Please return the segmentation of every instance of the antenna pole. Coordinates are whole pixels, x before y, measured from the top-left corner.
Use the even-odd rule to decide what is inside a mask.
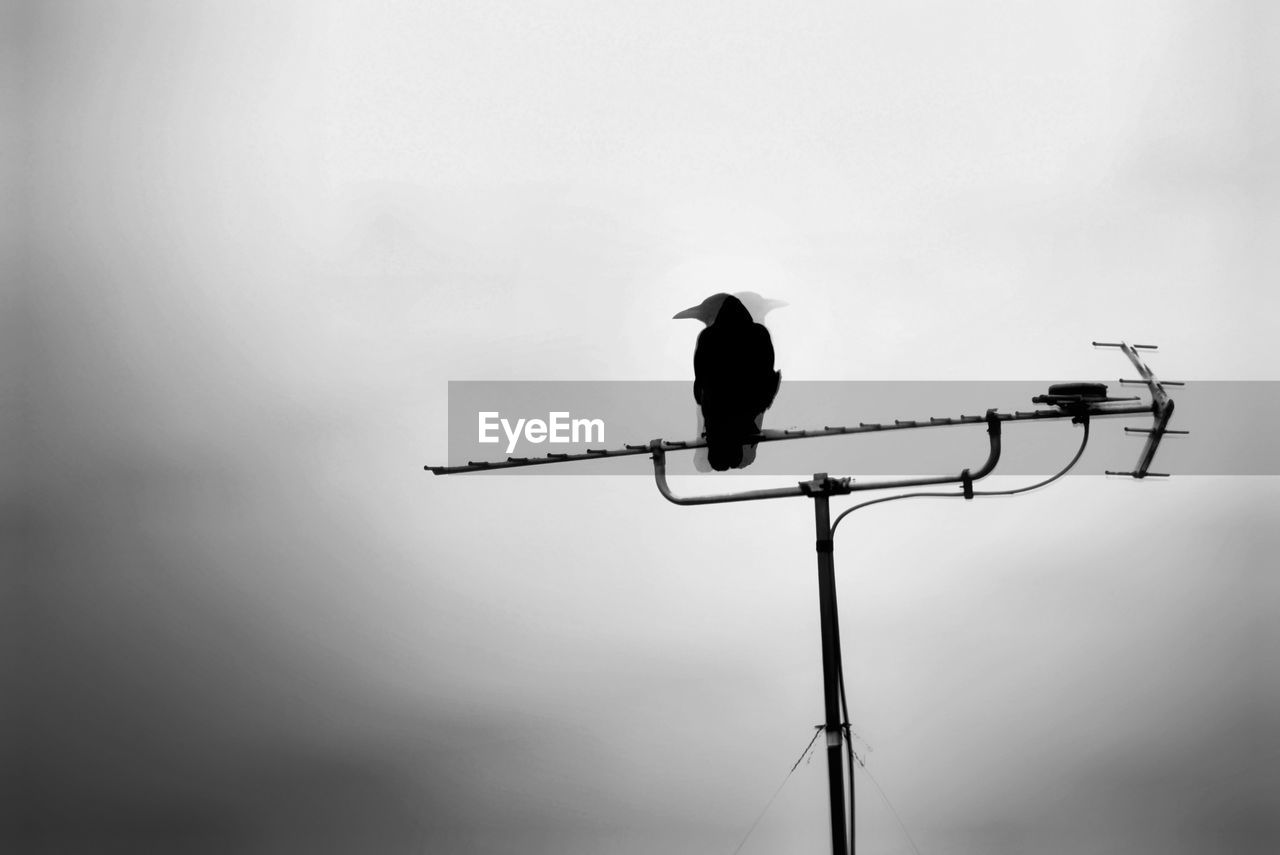
[[[829,784],[832,855],[852,854],[850,829],[855,819],[851,815],[846,825],[846,810],[843,749],[844,727],[841,714],[839,669],[841,665],[840,644],[829,499],[831,482],[825,473],[818,473],[810,484],[813,489],[821,628],[827,759]]]

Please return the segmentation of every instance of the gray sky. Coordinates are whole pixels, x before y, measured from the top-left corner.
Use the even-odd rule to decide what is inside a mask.
[[[445,461],[447,380],[687,379],[696,325],[669,318],[716,290],[755,290],[791,303],[769,317],[784,377],[811,380],[1114,378],[1124,366],[1089,340],[1155,341],[1160,374],[1190,380],[1276,380],[1277,32],[1274,8],[1256,3],[453,3],[45,2],[5,6],[20,70],[3,94],[22,122],[5,129],[16,206],[4,296],[4,505],[22,570],[2,583],[19,631],[7,672],[19,740],[5,748],[20,811],[5,832],[64,851],[731,853],[805,744],[822,711],[810,510],[803,502],[675,509],[640,478],[432,478],[420,465]],[[854,730],[866,740],[870,769],[923,853],[1274,852],[1280,830],[1276,477],[1187,477],[1142,484],[1082,476],[1016,501],[895,504],[860,512],[841,528],[836,556]],[[821,755],[797,769],[742,852],[827,851],[825,772]],[[861,851],[911,852],[890,811],[859,772]],[[1085,457],[1089,473],[1132,463]]]

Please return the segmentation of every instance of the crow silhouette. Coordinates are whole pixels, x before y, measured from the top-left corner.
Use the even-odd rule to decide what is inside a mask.
[[[707,324],[698,336],[694,357],[694,397],[700,408],[704,435],[707,442],[707,462],[716,472],[745,467],[754,460],[755,441],[762,427],[764,413],[772,404],[780,387],[781,373],[774,368],[774,351],[771,336],[763,324],[756,322],[746,304],[752,304],[761,318],[772,308],[786,303],[765,300],[752,292],[736,295],[719,293],[706,298],[702,303],[676,314],[674,318],[695,318]]]

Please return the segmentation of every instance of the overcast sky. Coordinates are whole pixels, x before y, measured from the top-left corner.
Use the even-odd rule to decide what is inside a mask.
[[[1280,380],[1276,351],[1280,20],[1268,2],[856,3],[100,2],[6,3],[6,196],[4,327],[4,509],[21,569],[0,590],[16,617],[6,666],[11,837],[56,852],[733,853],[823,716],[811,510],[803,501],[676,509],[643,478],[433,478],[421,464],[445,462],[448,380],[689,379],[696,324],[670,317],[715,291],[753,290],[791,304],[769,316],[783,377],[807,380],[1110,379],[1127,372],[1118,355],[1089,349],[1090,339],[1157,342],[1160,374],[1188,380]],[[1280,632],[1276,628],[1279,478],[1194,476],[1144,483],[1080,476],[1018,500],[891,504],[857,513],[841,527],[836,552],[852,722],[872,773],[921,853],[1272,853],[1280,840]],[[829,843],[822,753],[793,774],[741,852],[826,852]],[[909,853],[913,846],[862,770],[858,774],[860,852]],[[1084,472],[1133,465],[1085,456]]]

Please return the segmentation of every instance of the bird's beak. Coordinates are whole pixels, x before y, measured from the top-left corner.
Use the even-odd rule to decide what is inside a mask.
[[[673,316],[673,319],[701,319],[700,311],[702,307],[701,304],[686,309]]]
[[[775,309],[789,306],[789,303],[783,300],[766,298],[765,303],[765,311],[767,312]]]

